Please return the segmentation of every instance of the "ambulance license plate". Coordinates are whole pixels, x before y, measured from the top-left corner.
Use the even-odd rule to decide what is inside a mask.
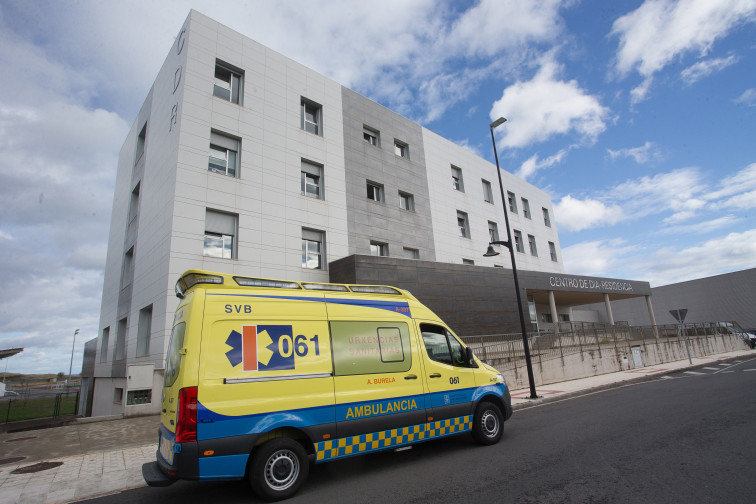
[[[165,438],[161,435],[159,443],[159,451],[162,457],[171,465],[173,465],[173,458],[174,454],[173,449],[174,442],[171,441]]]

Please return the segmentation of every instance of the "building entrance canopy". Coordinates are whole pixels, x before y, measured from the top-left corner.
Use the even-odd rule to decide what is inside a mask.
[[[558,305],[568,307],[596,303],[604,301],[606,296],[613,300],[650,296],[651,290],[649,282],[572,275],[543,272],[524,271],[520,274],[522,286],[537,304],[549,304],[549,293],[553,292],[554,300]]]

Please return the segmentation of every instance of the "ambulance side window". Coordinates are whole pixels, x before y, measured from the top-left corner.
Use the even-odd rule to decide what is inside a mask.
[[[401,322],[330,321],[335,376],[343,376],[367,374],[401,372],[409,371],[412,363],[408,324]]]
[[[461,344],[449,331],[442,327],[430,324],[421,324],[420,326],[423,339],[429,358],[435,361],[455,366],[466,367],[464,347]]]

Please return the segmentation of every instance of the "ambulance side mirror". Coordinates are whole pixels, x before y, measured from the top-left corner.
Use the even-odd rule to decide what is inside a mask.
[[[474,365],[474,358],[472,349],[466,346],[465,351],[465,359],[467,363],[468,366],[473,367]]]

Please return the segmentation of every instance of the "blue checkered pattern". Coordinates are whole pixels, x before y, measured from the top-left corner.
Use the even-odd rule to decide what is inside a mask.
[[[429,422],[423,424],[388,430],[315,443],[316,462],[319,462],[396,447],[428,440],[449,435],[472,430],[472,415],[445,420]]]

